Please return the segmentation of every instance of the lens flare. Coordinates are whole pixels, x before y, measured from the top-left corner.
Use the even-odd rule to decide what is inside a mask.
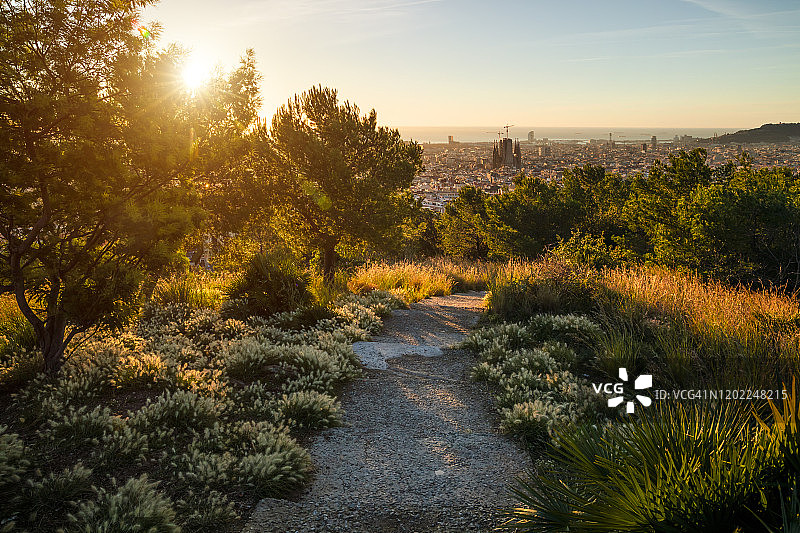
[[[211,72],[211,67],[209,63],[196,58],[193,58],[185,64],[182,73],[183,81],[187,88],[194,90],[200,87],[209,79]]]
[[[151,33],[144,25],[140,25],[138,19],[133,19],[131,23],[133,29],[138,32],[143,39],[147,40],[151,37]]]

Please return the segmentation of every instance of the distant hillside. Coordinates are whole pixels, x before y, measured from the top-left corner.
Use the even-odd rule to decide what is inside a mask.
[[[765,124],[758,128],[747,130],[743,130],[730,134],[722,135],[716,138],[716,143],[737,143],[741,144],[748,143],[769,142],[773,143],[780,142],[800,142],[800,123],[780,123],[778,124]],[[713,142],[713,138],[708,140]]]

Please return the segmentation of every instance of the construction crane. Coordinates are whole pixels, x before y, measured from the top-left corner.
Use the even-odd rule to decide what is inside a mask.
[[[510,127],[514,127],[514,125],[508,125],[508,124],[502,127],[503,128],[506,130],[506,138],[508,138],[509,129]]]
[[[487,131],[483,133],[497,133],[499,139],[502,139],[502,130],[500,131],[495,132],[493,131]]]

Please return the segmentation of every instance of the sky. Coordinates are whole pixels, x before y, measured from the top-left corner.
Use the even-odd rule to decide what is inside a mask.
[[[595,0],[591,1],[489,0],[163,0],[143,13],[142,22],[157,21],[163,26],[160,45],[175,42],[191,50],[193,63],[233,68],[247,48],[254,48],[262,76],[263,116],[270,117],[288,98],[317,84],[337,88],[340,98],[356,103],[362,110],[377,109],[379,122],[393,126],[467,126],[515,124],[536,126],[721,127],[755,127],[768,122],[800,122],[800,2],[794,0]]]

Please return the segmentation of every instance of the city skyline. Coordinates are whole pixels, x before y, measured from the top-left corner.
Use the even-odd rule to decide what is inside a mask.
[[[363,110],[377,109],[380,122],[395,126],[478,126],[484,124],[535,124],[541,127],[691,127],[748,128],[771,122],[800,122],[800,70],[795,67],[800,59],[800,8],[793,2],[773,0],[755,3],[715,0],[621,1],[562,5],[542,2],[507,2],[500,5],[483,2],[422,0],[229,1],[221,11],[218,1],[164,0],[144,13],[143,22],[158,20],[165,27],[159,45],[176,42],[192,49],[192,62],[207,70],[214,63],[230,69],[247,48],[254,48],[262,76],[263,115],[268,116],[291,96],[317,84],[338,88],[341,97],[357,103]]]

